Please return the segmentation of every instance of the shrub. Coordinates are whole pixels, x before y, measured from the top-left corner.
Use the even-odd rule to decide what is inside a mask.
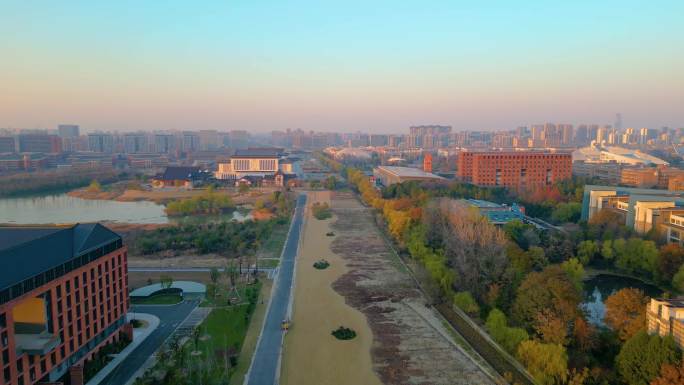
[[[316,219],[322,220],[327,219],[332,217],[332,213],[330,209],[330,206],[326,203],[322,203],[316,202],[312,207],[313,214]]]
[[[470,315],[474,315],[478,314],[480,310],[478,304],[472,296],[470,292],[466,291],[462,291],[455,294],[453,298],[453,303],[462,310]]]
[[[331,332],[332,335],[336,338],[340,340],[350,340],[356,337],[356,332],[352,329],[341,326],[339,328]]]
[[[320,260],[315,262],[313,265],[314,268],[321,270],[328,268],[330,265],[331,264],[327,261],[323,259]]]

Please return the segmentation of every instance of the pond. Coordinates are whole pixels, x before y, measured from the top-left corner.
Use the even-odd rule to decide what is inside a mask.
[[[187,217],[181,220],[171,219],[166,215],[163,205],[148,201],[122,202],[110,200],[92,200],[75,197],[63,194],[38,196],[11,198],[0,198],[0,223],[9,224],[48,224],[107,221],[125,223],[150,224],[165,224],[170,222],[198,220],[202,218],[202,221],[223,220],[233,220],[244,221],[252,218],[248,212],[237,210],[229,214],[203,217]]]
[[[605,307],[604,303],[607,298],[622,288],[631,287],[642,290],[647,296],[656,297],[663,293],[657,287],[632,278],[605,274],[600,274],[585,281],[584,282],[584,300],[582,306],[586,313],[588,321],[593,324],[599,326],[604,326]]]

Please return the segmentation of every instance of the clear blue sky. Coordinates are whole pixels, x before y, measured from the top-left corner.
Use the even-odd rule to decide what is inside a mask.
[[[302,127],[317,130],[370,130],[378,132],[401,132],[411,124],[446,123],[460,129],[498,129],[544,121],[612,123],[616,111],[623,114],[625,126],[684,126],[684,2],[678,1],[432,1],[367,1],[321,2],[285,1],[227,1],[205,2],[171,1],[0,1],[0,127],[51,127],[62,122],[80,123],[85,129],[195,129],[206,128],[265,130]]]

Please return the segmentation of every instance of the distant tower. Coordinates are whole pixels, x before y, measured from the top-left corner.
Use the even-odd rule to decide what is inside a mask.
[[[426,153],[428,154],[425,154],[423,162],[423,169],[425,172],[432,173],[432,154],[430,153]]]
[[[621,113],[617,113],[616,116],[614,124],[614,127],[618,132],[622,130],[622,117]]]

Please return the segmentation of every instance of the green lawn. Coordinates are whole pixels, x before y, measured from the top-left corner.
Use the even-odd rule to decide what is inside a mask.
[[[223,307],[233,305],[230,303],[231,291],[227,285],[220,282],[217,287],[217,295],[213,298],[205,298],[200,305],[202,307]],[[240,299],[240,303],[247,303],[250,295],[257,297],[262,283],[258,282],[257,283],[249,285],[240,284],[236,285],[238,294]]]
[[[285,242],[289,228],[290,222],[289,220],[287,223],[283,224],[275,225],[273,229],[272,233],[263,243],[259,251],[259,256],[263,258],[276,258],[280,257],[281,251]]]
[[[159,295],[154,295],[149,297],[143,298],[132,298],[131,301],[133,304],[144,305],[169,305],[176,304],[182,301],[182,297],[178,294],[161,294]]]

